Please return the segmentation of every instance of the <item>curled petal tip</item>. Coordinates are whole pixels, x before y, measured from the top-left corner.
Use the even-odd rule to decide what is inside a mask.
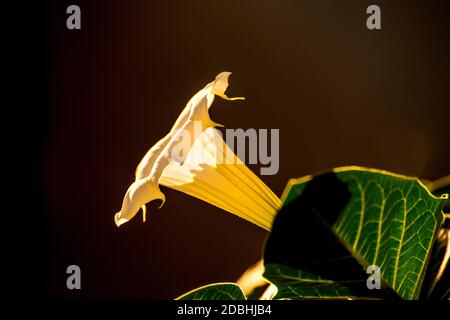
[[[158,209],[162,208],[162,207],[165,203],[166,199],[164,194],[161,193],[162,198],[161,196],[160,200],[162,201],[158,208]]]
[[[119,227],[123,224],[129,221],[128,219],[121,217],[121,212],[119,212],[115,214],[114,220],[117,227]]]
[[[245,97],[229,97],[223,93],[219,92],[216,92],[215,90],[214,94],[225,100],[231,101],[240,100],[245,100]]]
[[[143,211],[143,218],[146,214],[146,209],[145,204],[154,200],[161,199],[164,204],[165,198],[164,194],[160,191],[158,183],[152,177],[149,178],[138,180],[133,183],[129,188],[124,198],[121,211],[115,214],[115,222],[117,226],[119,226],[127,222],[133,218],[138,212],[141,208]]]
[[[231,98],[226,95],[225,92],[228,86],[228,79],[231,74],[231,72],[221,72],[221,73],[217,75],[213,83],[212,92],[223,99],[231,101],[236,100],[245,100],[245,98],[243,97],[233,97]]]
[[[161,204],[158,207],[158,209],[161,209],[164,204],[165,204],[166,198],[164,194],[160,191],[158,192],[160,193],[151,200],[161,200]]]
[[[226,90],[228,86],[228,79],[231,74],[231,72],[220,72],[216,77],[213,83],[212,90],[215,94],[221,94],[223,95]]]

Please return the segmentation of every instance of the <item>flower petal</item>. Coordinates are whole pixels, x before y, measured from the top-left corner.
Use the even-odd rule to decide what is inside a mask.
[[[153,146],[145,155],[137,167],[135,174],[135,181],[129,188],[124,198],[121,211],[115,214],[115,221],[118,226],[130,220],[142,208],[145,222],[146,203],[156,199],[161,199],[164,203],[165,197],[159,188],[159,183],[199,198],[227,211],[231,212],[269,231],[275,213],[282,203],[273,193],[228,147],[214,127],[221,125],[211,120],[208,111],[211,106],[216,95],[227,100],[245,99],[240,97],[230,98],[225,94],[231,72],[222,72],[216,76],[214,81],[208,84],[191,98],[177,119],[170,132]]]
[[[135,181],[129,188],[124,198],[121,211],[115,214],[115,221],[118,226],[130,220],[142,207],[144,220],[145,222],[146,209],[145,204],[153,200],[158,199],[165,200],[164,194],[160,190],[158,185],[160,176],[167,165],[171,162],[183,163],[193,144],[203,130],[213,126],[222,126],[210,119],[208,110],[212,104],[215,94],[223,96],[228,84],[228,78],[231,72],[223,72],[218,75],[214,81],[206,85],[205,87],[192,97],[179,116],[169,133],[154,145],[145,155],[137,167],[135,173]]]

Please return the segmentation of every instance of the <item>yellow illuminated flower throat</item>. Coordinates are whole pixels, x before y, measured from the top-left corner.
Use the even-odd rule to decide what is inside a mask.
[[[249,221],[269,231],[274,217],[282,202],[229,148],[215,127],[220,125],[211,120],[209,116],[209,110],[216,95],[225,100],[245,99],[243,98],[229,98],[225,94],[231,72],[222,72],[216,76],[215,80],[207,85],[190,99],[167,135],[157,142],[145,155],[137,167],[135,174],[135,180],[128,189],[124,197],[121,210],[115,214],[115,222],[118,227],[131,219],[142,209],[144,222],[146,218],[146,203],[159,199],[164,203],[165,197],[159,187],[160,185],[180,191],[209,203]]]

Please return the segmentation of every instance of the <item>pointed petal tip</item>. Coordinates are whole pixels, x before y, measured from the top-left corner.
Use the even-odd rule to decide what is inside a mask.
[[[226,127],[224,125],[214,121],[210,119],[206,119],[204,120],[203,121],[203,126],[206,128],[222,127]]]

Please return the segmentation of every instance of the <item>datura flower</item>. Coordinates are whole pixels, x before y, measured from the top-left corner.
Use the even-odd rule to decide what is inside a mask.
[[[209,114],[209,110],[216,96],[228,100],[245,99],[240,97],[230,98],[225,95],[228,84],[229,72],[222,72],[216,76],[215,80],[207,85],[192,97],[183,110],[168,134],[155,144],[145,155],[137,167],[135,174],[135,180],[128,189],[124,197],[121,210],[115,214],[115,222],[118,227],[131,219],[142,209],[144,222],[146,218],[146,203],[155,200],[162,200],[160,207],[165,203],[165,197],[159,186],[165,186],[185,193],[200,199],[249,221],[269,231],[275,214],[282,202],[230,149],[223,139],[221,133],[214,128],[221,125],[211,120]]]

